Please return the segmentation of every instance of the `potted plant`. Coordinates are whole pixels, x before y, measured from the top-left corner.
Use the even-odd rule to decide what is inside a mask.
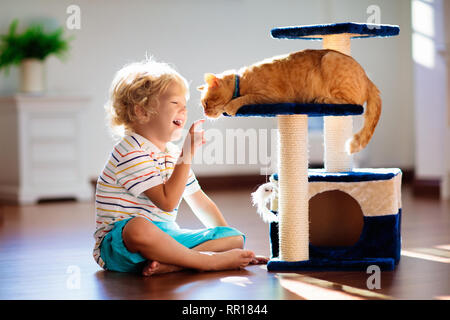
[[[18,20],[16,19],[10,24],[8,33],[4,35],[0,36],[0,70],[4,68],[7,74],[11,65],[20,65],[20,91],[30,93],[38,93],[44,91],[45,83],[45,78],[44,61],[49,55],[54,55],[61,59],[64,58],[69,49],[69,44],[72,38],[63,38],[63,27],[59,28],[51,32],[45,32],[43,26],[39,24],[32,24],[22,33],[17,33]]]

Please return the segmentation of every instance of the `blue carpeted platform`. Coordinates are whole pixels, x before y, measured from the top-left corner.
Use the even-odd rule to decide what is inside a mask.
[[[371,181],[388,180],[403,172],[397,168],[365,168],[363,169],[353,169],[352,171],[344,172],[328,172],[324,169],[308,169],[308,182],[354,182]],[[278,174],[276,173],[272,175],[275,180],[278,181]]]
[[[370,258],[347,260],[335,260],[324,258],[313,258],[306,261],[293,261],[295,262],[282,261],[275,259],[269,261],[267,265],[268,271],[281,272],[287,272],[291,271],[295,272],[302,271],[365,271],[369,266],[374,265],[378,266],[381,271],[392,271],[395,267],[394,259],[390,258]]]
[[[317,25],[293,26],[275,28],[270,31],[273,38],[284,39],[321,40],[323,35],[332,34],[340,34],[347,33],[354,34],[353,38],[384,37],[398,36],[400,30],[399,26],[394,25],[368,24],[346,22],[348,23],[341,23]]]
[[[278,115],[287,115],[304,114],[312,117],[331,116],[337,116],[360,115],[364,112],[364,108],[360,105],[346,104],[314,104],[284,103],[275,103],[273,104],[255,104],[242,106],[235,115],[237,117],[275,117]],[[224,113],[225,117],[230,115]]]

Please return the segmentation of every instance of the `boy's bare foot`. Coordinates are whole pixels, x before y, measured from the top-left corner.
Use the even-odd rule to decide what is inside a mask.
[[[240,249],[233,249],[228,251],[220,252],[211,252],[207,254],[214,258],[211,264],[205,266],[205,269],[218,271],[221,270],[227,270],[238,269],[246,267],[255,257],[255,255],[252,251]]]
[[[166,273],[179,271],[183,269],[183,268],[178,266],[161,263],[157,261],[148,261],[146,265],[144,267],[142,271],[142,275],[145,276],[151,276],[153,275]]]
[[[208,270],[212,271],[227,270],[240,269],[245,267],[251,263],[256,261],[260,261],[260,257],[255,257],[255,255],[252,251],[240,249],[233,249],[222,252],[200,252],[211,256],[210,260],[204,266],[201,270]],[[142,271],[142,276],[150,276],[165,273],[179,271],[183,269],[182,267],[161,263],[157,261],[148,261]]]
[[[258,256],[260,255],[256,256],[255,256],[250,263],[252,265],[267,264],[267,263],[269,260],[269,258],[262,256]]]

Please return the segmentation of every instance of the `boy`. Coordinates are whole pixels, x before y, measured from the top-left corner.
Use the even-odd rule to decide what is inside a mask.
[[[220,211],[215,204],[201,189],[190,167],[195,152],[204,142],[203,132],[194,130],[205,120],[196,121],[191,127],[181,151],[171,142],[180,138],[187,119],[186,102],[188,98],[188,84],[182,76],[166,64],[152,61],[146,61],[125,66],[115,75],[110,92],[110,102],[106,105],[113,127],[122,126],[125,130],[125,136],[114,148],[97,182],[96,197],[96,224],[94,257],[98,264],[105,269],[124,272],[140,272],[146,276],[189,268],[199,270],[222,270],[243,268],[250,263],[264,263],[268,259],[255,257],[254,253],[243,249],[245,237],[241,232],[228,226]],[[199,230],[181,229],[175,221],[182,196],[207,228]]]

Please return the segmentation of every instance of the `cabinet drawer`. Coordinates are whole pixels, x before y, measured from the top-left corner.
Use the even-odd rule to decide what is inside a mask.
[[[31,118],[30,123],[29,130],[30,138],[53,138],[57,137],[64,138],[74,138],[76,134],[76,124],[73,118]]]
[[[78,171],[72,167],[62,168],[64,167],[54,167],[52,168],[34,168],[31,175],[32,177],[32,183],[35,185],[56,185],[67,186],[64,184],[77,183],[80,179]]]
[[[77,159],[76,151],[76,147],[73,142],[64,143],[62,142],[34,142],[31,146],[31,158],[33,163],[44,163],[67,162],[75,162]]]

